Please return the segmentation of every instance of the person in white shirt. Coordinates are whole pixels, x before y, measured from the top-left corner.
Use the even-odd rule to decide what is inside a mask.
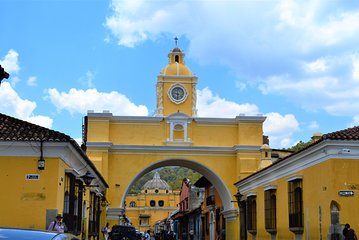
[[[105,223],[107,224],[102,228],[102,232],[105,240],[108,240],[109,238],[110,230],[109,223]]]
[[[62,233],[66,231],[67,228],[66,227],[65,223],[62,222],[63,217],[61,216],[63,215],[59,214],[56,216],[56,220],[51,222],[48,228],[49,231],[53,231],[60,232]]]
[[[150,240],[151,238],[150,234],[150,230],[147,230],[147,231],[144,236],[144,240]]]

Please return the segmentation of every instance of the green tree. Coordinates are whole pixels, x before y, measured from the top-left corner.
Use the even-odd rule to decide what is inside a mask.
[[[300,141],[295,145],[289,148],[284,149],[287,150],[297,152],[305,148],[314,142],[311,141],[311,140],[307,142]]]

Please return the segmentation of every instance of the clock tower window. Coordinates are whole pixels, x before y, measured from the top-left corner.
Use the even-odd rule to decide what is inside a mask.
[[[175,57],[175,62],[177,62],[178,64],[179,60],[179,56],[177,54]]]

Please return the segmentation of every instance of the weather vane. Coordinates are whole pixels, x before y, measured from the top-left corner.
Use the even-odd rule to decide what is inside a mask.
[[[176,47],[177,47],[178,39],[176,35],[175,38],[174,37]]]

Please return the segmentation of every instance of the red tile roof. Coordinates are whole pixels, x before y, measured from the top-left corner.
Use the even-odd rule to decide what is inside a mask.
[[[45,141],[66,142],[70,142],[75,141],[67,135],[60,132],[48,129],[25,121],[8,116],[0,113],[0,141]]]
[[[76,150],[98,175],[107,188],[108,185],[91,160],[87,156],[81,148],[76,141],[66,134],[33,124],[4,114],[0,113],[0,141],[32,141],[55,142],[67,142],[71,144]]]
[[[323,135],[323,139],[342,140],[359,140],[359,126],[357,126],[355,127],[349,128],[342,130],[330,133]]]

